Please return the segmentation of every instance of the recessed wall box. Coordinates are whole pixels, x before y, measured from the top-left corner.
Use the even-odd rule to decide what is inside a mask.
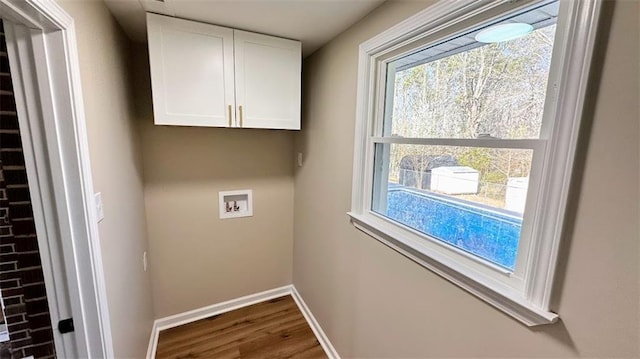
[[[252,199],[252,190],[238,190],[234,191],[223,191],[219,192],[219,215],[220,219],[244,217],[249,217],[253,216]]]

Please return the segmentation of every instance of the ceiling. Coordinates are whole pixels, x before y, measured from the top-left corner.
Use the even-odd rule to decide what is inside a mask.
[[[146,11],[250,31],[303,41],[303,56],[309,55],[340,33],[362,18],[372,10],[381,4],[385,0],[163,0],[105,0],[106,5],[127,34],[134,42],[146,42]]]
[[[396,71],[400,71],[425,63],[433,61],[481,46],[486,45],[475,40],[475,35],[482,30],[495,24],[500,23],[526,23],[531,25],[536,29],[542,28],[556,23],[559,10],[559,1],[555,0],[548,0],[534,6],[524,8],[503,18],[500,18],[491,23],[484,24],[480,27],[474,29],[458,36],[399,59],[395,61]]]

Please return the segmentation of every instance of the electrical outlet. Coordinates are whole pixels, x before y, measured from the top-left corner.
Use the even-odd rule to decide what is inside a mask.
[[[147,251],[144,251],[143,254],[143,268],[145,272],[147,272],[148,264],[147,255]]]
[[[298,167],[302,167],[303,163],[303,156],[302,152],[298,152],[297,155],[297,165]]]

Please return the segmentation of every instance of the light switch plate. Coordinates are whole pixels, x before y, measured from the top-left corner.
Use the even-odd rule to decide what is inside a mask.
[[[147,251],[144,251],[143,254],[143,268],[144,272],[147,272],[148,264],[148,258]]]
[[[104,218],[104,211],[102,199],[100,191],[94,194],[94,196],[96,209],[97,223],[101,222]]]

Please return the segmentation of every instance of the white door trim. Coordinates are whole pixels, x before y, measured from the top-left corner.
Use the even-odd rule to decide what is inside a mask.
[[[28,129],[21,135],[25,143],[25,154],[28,164],[27,169],[31,190],[35,189],[34,216],[39,216],[37,229],[43,260],[43,270],[47,278],[47,291],[53,321],[71,313],[74,319],[75,333],[58,336],[56,322],[52,323],[57,336],[56,349],[64,357],[114,358],[106,293],[93,195],[93,186],[85,121],[74,22],[53,0],[0,0],[0,17],[10,23],[27,27],[13,26],[10,31],[23,28],[12,34],[28,38],[30,43],[9,55],[16,58],[30,52],[34,60],[28,67],[21,66],[20,93],[16,93],[16,101],[25,118],[20,118],[21,126]]]
[[[41,32],[37,30],[31,30],[24,26],[5,21],[4,26],[16,104],[23,149],[40,255],[47,294],[51,322],[54,324],[61,320],[72,316],[65,276],[63,271],[53,269],[56,264],[63,255],[62,244],[54,203],[47,200],[53,196],[53,188],[46,186],[49,171],[46,163],[40,160],[46,157],[46,143],[41,125],[44,104],[35,96],[28,96],[38,87],[37,76],[35,70],[35,48],[43,44],[33,40],[32,32]],[[74,336],[63,336],[56,330],[52,330],[57,355],[64,357],[76,353]]]

